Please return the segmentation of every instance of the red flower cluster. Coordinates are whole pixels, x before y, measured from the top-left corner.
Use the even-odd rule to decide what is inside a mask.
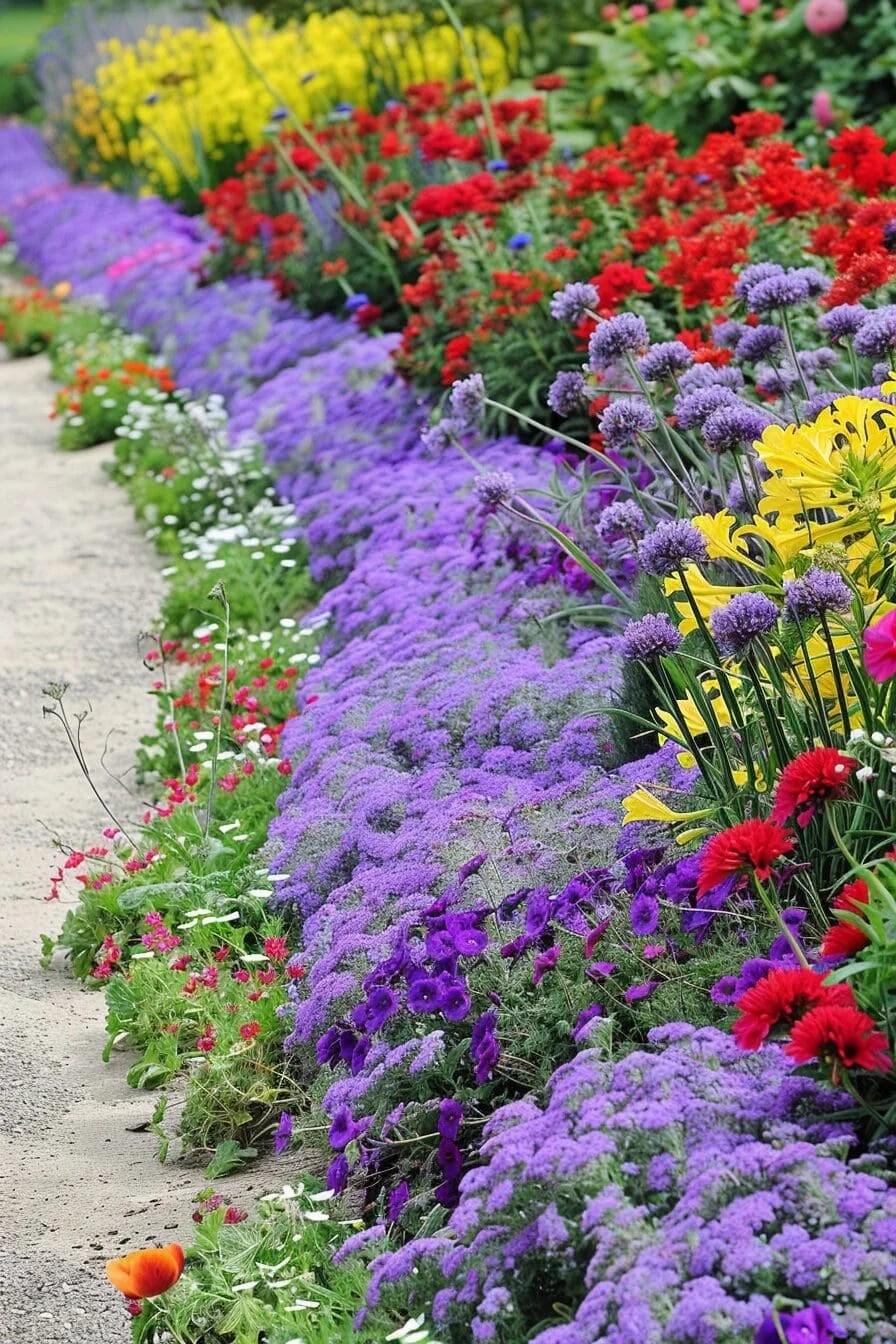
[[[776,823],[783,823],[795,817],[798,827],[805,828],[824,802],[844,797],[848,789],[851,775],[860,763],[832,747],[820,747],[800,754],[783,769],[776,789],[774,805],[769,818]]]
[[[698,897],[705,895],[725,880],[735,877],[745,882],[752,873],[761,880],[768,880],[772,875],[772,869],[776,860],[793,851],[794,845],[789,833],[773,821],[758,819],[739,823],[712,837],[705,846],[701,856],[697,888]]]

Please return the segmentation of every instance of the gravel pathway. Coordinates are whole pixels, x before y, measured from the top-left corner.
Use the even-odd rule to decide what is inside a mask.
[[[159,1166],[153,1137],[134,1130],[152,1114],[154,1094],[135,1093],[125,1085],[126,1059],[102,1064],[104,998],[78,987],[61,967],[39,969],[39,935],[57,929],[65,910],[44,901],[50,869],[60,861],[53,837],[75,848],[94,842],[105,821],[77,769],[57,722],[41,718],[42,688],[50,680],[68,681],[68,710],[93,707],[83,733],[89,760],[97,764],[109,736],[108,765],[114,774],[127,773],[138,736],[152,724],[154,710],[138,648],[138,632],[151,626],[162,591],[155,556],[137,531],[126,496],[99,470],[107,448],[68,456],[55,451],[53,427],[47,416],[53,392],[44,358],[0,363],[0,478],[5,504],[0,586],[0,689],[4,711],[0,743],[0,833],[5,875],[0,888],[0,1344],[93,1344],[130,1338],[122,1301],[104,1280],[104,1259],[145,1244],[190,1236],[190,1198],[202,1180],[198,1171]]]

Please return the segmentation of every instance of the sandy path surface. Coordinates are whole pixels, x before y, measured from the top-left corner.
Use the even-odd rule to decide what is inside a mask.
[[[39,934],[57,930],[65,908],[44,902],[50,869],[60,861],[52,836],[75,848],[95,843],[106,820],[89,792],[55,721],[42,719],[42,687],[50,680],[69,682],[68,710],[93,706],[83,734],[89,760],[97,763],[110,733],[109,765],[115,774],[127,773],[138,738],[153,722],[154,709],[138,650],[138,633],[152,626],[162,588],[155,556],[138,532],[125,494],[99,470],[107,448],[67,456],[56,451],[48,411],[53,391],[44,358],[0,363],[0,462],[4,519],[0,580],[0,693],[4,712],[0,740],[0,835],[4,874],[0,882],[0,1344],[91,1344],[130,1338],[122,1301],[103,1278],[104,1259],[150,1243],[189,1237],[191,1196],[202,1183],[201,1172],[158,1165],[154,1137],[128,1129],[149,1119],[155,1096],[133,1092],[125,1083],[126,1059],[103,1065],[103,994],[82,990],[60,966],[45,972],[39,966]]]

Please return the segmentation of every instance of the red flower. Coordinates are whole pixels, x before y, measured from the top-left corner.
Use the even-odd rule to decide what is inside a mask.
[[[800,754],[783,769],[776,789],[774,806],[769,818],[774,822],[782,823],[794,816],[799,827],[806,827],[820,806],[829,800],[843,797],[847,790],[851,773],[858,767],[859,762],[832,747],[820,747]]]
[[[826,931],[821,947],[821,956],[827,957],[852,956],[868,944],[869,938],[864,930],[851,923],[839,920]],[[865,881],[858,879],[844,887],[833,902],[833,909],[857,913],[861,913],[861,908],[869,902],[869,891]]]
[[[732,1032],[739,1047],[744,1050],[757,1050],[775,1026],[782,1024],[791,1026],[810,1010],[822,1005],[854,1006],[852,991],[847,985],[827,986],[821,975],[812,969],[799,967],[774,969],[738,998],[736,1006],[743,1015],[734,1024]]]
[[[889,1072],[893,1066],[886,1035],[878,1029],[874,1019],[854,1006],[825,1003],[812,1009],[794,1026],[790,1042],[784,1049],[799,1065],[817,1059],[831,1065],[835,1083],[841,1068],[861,1068],[871,1071]]]
[[[770,820],[757,819],[739,823],[712,837],[703,850],[698,877],[697,896],[703,896],[727,878],[753,872],[760,880],[767,880],[771,875],[772,866],[776,859],[792,851],[794,847],[788,832]]]

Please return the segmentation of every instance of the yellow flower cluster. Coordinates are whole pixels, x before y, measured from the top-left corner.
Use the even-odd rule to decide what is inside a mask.
[[[138,42],[128,46],[114,39],[103,43],[94,83],[75,82],[58,138],[62,153],[93,167],[115,186],[140,186],[168,197],[190,196],[228,176],[248,149],[258,144],[273,111],[281,105],[303,120],[327,114],[341,101],[368,107],[412,84],[428,80],[451,80],[471,74],[460,39],[449,25],[426,26],[412,14],[395,14],[384,20],[343,10],[276,28],[256,14],[237,28],[214,20],[200,28],[149,28]],[[489,92],[501,87],[509,78],[505,51],[500,41],[485,29],[467,30],[466,38]]]

